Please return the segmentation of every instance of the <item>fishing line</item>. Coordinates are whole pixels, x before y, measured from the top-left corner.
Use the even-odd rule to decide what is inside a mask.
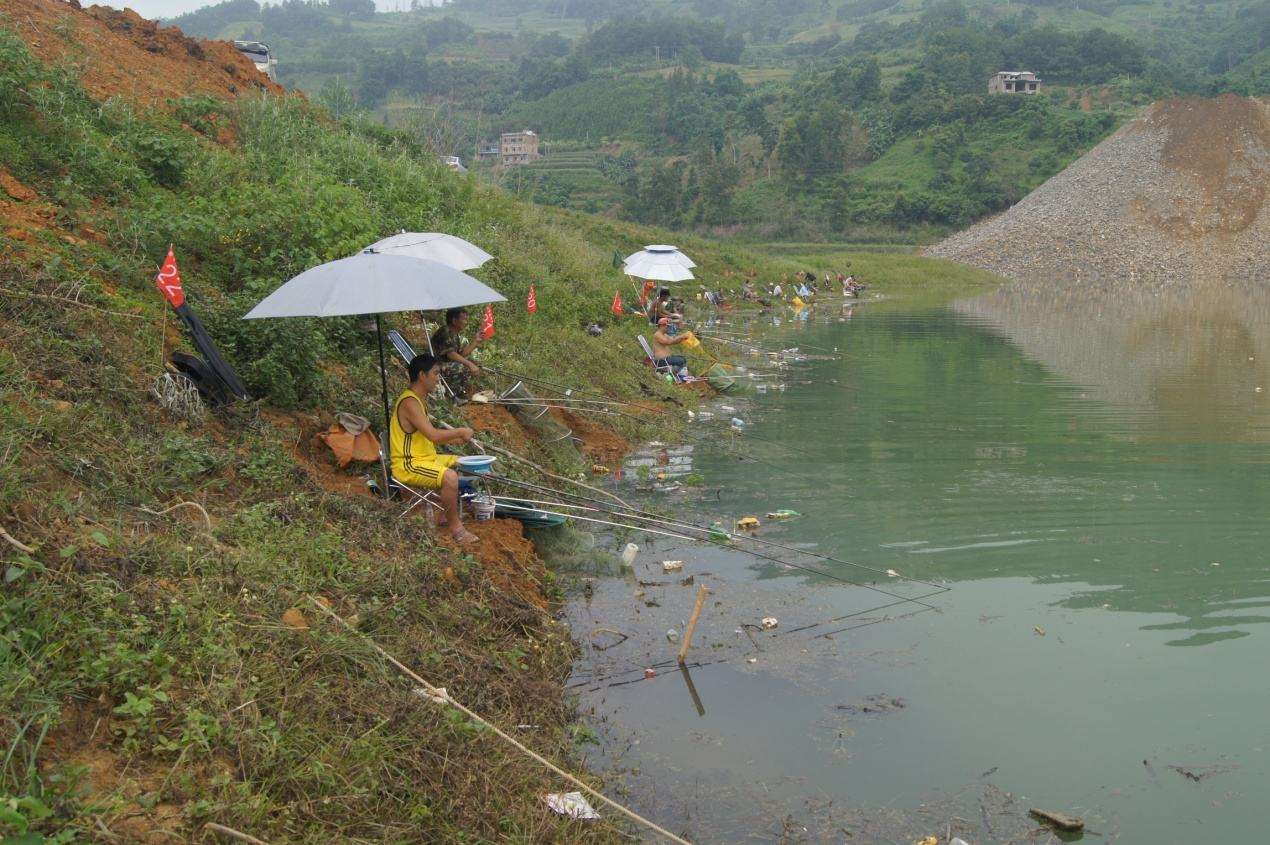
[[[722,548],[733,549],[775,563],[826,577],[847,584],[874,591],[898,600],[926,605],[921,599],[929,596],[910,598],[868,583],[858,582],[831,572],[712,538],[708,535],[721,529],[677,521],[659,514],[631,509],[623,511],[605,507],[601,500],[502,477],[486,475],[491,479],[561,496],[590,502],[594,506],[591,510],[619,519],[627,519],[653,522],[679,529],[704,533],[706,537],[696,537],[676,532],[654,531],[644,526],[610,522],[590,518],[586,520],[636,530],[649,531],[692,541],[703,542]],[[862,564],[840,560],[829,556],[751,536],[727,533],[728,540],[749,541],[763,546],[877,573],[888,578],[894,577],[884,570]],[[949,587],[920,579],[898,576],[906,581],[934,588],[936,594],[949,591]],[[557,513],[553,515],[571,516]]]
[[[612,671],[591,669],[589,677],[566,684],[566,689],[577,689],[586,686],[588,692],[650,680],[642,676],[631,680],[602,683],[607,678],[618,678],[637,673],[642,673],[647,668],[658,670],[679,666],[677,660],[668,659],[647,664],[624,661]],[[834,635],[889,621],[906,619],[938,609],[931,607],[924,608],[896,616],[885,616],[811,636],[806,639],[831,639]],[[898,603],[858,611],[812,625],[781,632],[767,632],[770,640],[806,630],[807,628],[875,612]],[[692,669],[733,662],[738,657],[752,652],[747,652],[739,655],[726,655],[715,659],[686,664],[686,668]]]
[[[600,392],[587,390],[579,388],[573,388],[536,377],[525,375],[488,365],[482,365],[482,368],[506,377],[553,388],[562,393],[567,397],[576,394],[587,396],[593,396],[612,401],[619,401],[614,396]]]
[[[494,399],[487,402],[478,404],[499,405],[507,407],[539,407],[547,409],[557,409],[572,412],[582,413],[586,412],[608,416],[619,416],[641,421],[647,421],[635,415],[603,407],[599,407],[558,404],[548,401]]]

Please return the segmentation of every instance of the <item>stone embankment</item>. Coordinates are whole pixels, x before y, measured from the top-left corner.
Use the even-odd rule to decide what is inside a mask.
[[[929,254],[989,270],[1009,278],[1057,285],[1066,288],[1111,288],[1127,281],[1142,292],[1213,283],[1253,289],[1270,279],[1270,102],[1227,94],[1216,99],[1184,98],[1157,103],[1010,209],[949,238],[928,250]]]

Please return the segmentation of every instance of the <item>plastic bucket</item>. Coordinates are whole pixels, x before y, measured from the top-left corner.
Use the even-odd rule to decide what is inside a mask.
[[[485,521],[493,519],[495,514],[496,504],[493,498],[488,496],[478,496],[471,499],[471,506],[474,516],[477,521]]]

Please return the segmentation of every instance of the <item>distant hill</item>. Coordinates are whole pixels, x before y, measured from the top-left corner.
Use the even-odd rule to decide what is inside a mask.
[[[176,19],[184,29],[209,36],[262,38],[275,49],[281,81],[321,98],[338,112],[360,109],[385,122],[447,141],[470,164],[477,142],[506,129],[532,127],[549,144],[564,141],[573,148],[620,145],[635,158],[633,167],[599,167],[600,177],[535,179],[536,198],[566,207],[596,210],[655,224],[759,237],[928,240],[1008,207],[1153,101],[1179,95],[1270,94],[1270,4],[1253,0],[1219,0],[1202,4],[1172,0],[1034,0],[1021,4],[968,0],[632,0],[458,0],[444,7],[378,14],[369,0],[291,1],[262,6],[254,0],[227,0]],[[988,101],[985,80],[1001,68],[1039,72],[1043,90],[1030,104]]]
[[[1270,279],[1270,102],[1227,94],[1216,99],[1184,98],[1160,102],[1004,213],[956,234],[929,250],[929,254],[966,263],[1013,278],[1041,280],[1068,288],[1075,296],[1085,286],[1122,286],[1139,291],[1217,282],[1252,289]]]

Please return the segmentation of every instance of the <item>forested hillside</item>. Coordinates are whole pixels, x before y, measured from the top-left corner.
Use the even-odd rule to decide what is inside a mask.
[[[699,0],[690,4],[460,0],[442,9],[377,14],[370,0],[337,0],[329,5],[295,0],[260,8],[253,0],[232,0],[179,18],[181,27],[207,35],[261,37],[276,48],[282,82],[314,93],[338,112],[361,109],[418,134],[442,153],[471,158],[476,142],[509,128],[533,128],[553,152],[586,153],[586,162],[522,168],[506,184],[535,200],[662,224],[768,237],[917,238],[954,228],[1011,205],[1153,100],[1181,93],[1263,93],[1270,89],[1270,6],[1248,0],[1207,3],[1038,2],[1010,4],[954,0],[848,0],[837,5],[799,0]],[[1025,99],[987,96],[987,77],[999,69],[1031,69],[1043,78],[1042,94]]]

